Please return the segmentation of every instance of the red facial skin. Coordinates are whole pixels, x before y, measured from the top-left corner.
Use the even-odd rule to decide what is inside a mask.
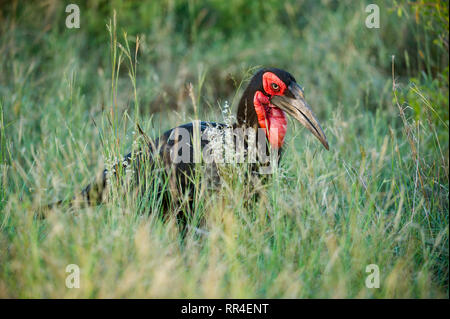
[[[273,148],[281,148],[284,143],[284,139],[287,128],[287,120],[285,114],[282,110],[270,103],[270,97],[276,95],[283,95],[287,85],[274,74],[270,72],[263,73],[263,85],[264,91],[271,96],[269,97],[260,91],[257,91],[254,96],[254,105],[260,127],[265,129],[266,135],[270,143]],[[272,84],[276,84],[274,89]]]

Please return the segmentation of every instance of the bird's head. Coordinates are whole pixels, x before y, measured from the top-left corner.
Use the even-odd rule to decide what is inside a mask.
[[[328,151],[329,146],[325,135],[319,123],[308,104],[305,100],[303,88],[298,84],[293,76],[287,72],[283,70],[275,68],[266,68],[258,71],[252,78],[247,88],[244,92],[238,108],[237,120],[240,125],[256,126],[265,129],[266,134],[269,141],[273,147],[282,147],[286,131],[287,121],[285,114],[288,114],[298,121],[316,136]]]

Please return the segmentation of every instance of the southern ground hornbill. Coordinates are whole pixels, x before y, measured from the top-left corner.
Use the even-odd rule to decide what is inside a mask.
[[[128,154],[121,163],[117,163],[112,169],[105,169],[98,181],[87,186],[80,195],[70,200],[70,205],[77,203],[98,204],[105,200],[105,190],[109,180],[113,177],[120,179],[119,171],[132,170],[136,184],[148,186],[148,176],[152,176],[152,171],[164,171],[169,191],[173,198],[188,193],[192,201],[192,178],[197,167],[207,168],[208,176],[212,176],[214,181],[220,181],[220,173],[217,164],[226,162],[222,146],[231,135],[231,144],[235,155],[232,160],[239,158],[241,162],[251,163],[249,172],[259,174],[261,169],[270,167],[267,160],[274,152],[277,160],[281,155],[281,150],[283,146],[287,127],[286,113],[297,120],[316,136],[328,151],[329,146],[322,128],[308,105],[305,101],[303,89],[288,72],[275,68],[265,68],[259,70],[251,79],[239,102],[235,124],[226,124],[196,121],[169,130],[155,140],[151,140],[142,132],[146,139],[146,146]],[[250,148],[255,149],[253,160],[248,160],[250,156]],[[201,156],[200,162],[196,155],[200,150]],[[221,150],[217,153],[217,144]],[[149,190],[149,187],[137,188]]]

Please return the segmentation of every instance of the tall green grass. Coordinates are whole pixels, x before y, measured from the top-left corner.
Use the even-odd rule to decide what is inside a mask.
[[[186,297],[379,298],[448,298],[448,52],[445,46],[445,30],[448,38],[448,16],[439,0],[434,2],[435,12],[410,2],[380,3],[381,29],[365,29],[365,3],[323,1],[253,2],[233,0],[225,7],[221,1],[196,2],[168,1],[142,3],[93,1],[83,6],[80,30],[64,28],[64,3],[50,0],[44,4],[13,2],[1,9],[0,66],[0,181],[0,297],[89,297]],[[167,214],[162,214],[160,197],[152,189],[166,185],[166,179],[153,172],[144,172],[154,183],[149,183],[145,198],[129,186],[112,184],[107,205],[80,209],[58,208],[41,221],[33,215],[40,205],[75,195],[107,166],[143,141],[135,125],[139,123],[148,136],[155,137],[168,128],[197,118],[216,121],[221,119],[220,107],[228,100],[234,109],[251,70],[259,65],[280,67],[290,71],[305,88],[307,100],[319,117],[331,145],[327,153],[310,133],[291,120],[281,166],[267,183],[245,179],[239,168],[228,170],[220,192],[208,192],[200,178],[195,181],[197,195],[193,209],[175,202]],[[81,270],[80,289],[68,289],[65,284],[67,264],[77,264]],[[377,264],[380,270],[380,289],[366,288],[366,265]],[[189,214],[189,227],[180,229],[175,216],[178,211]]]

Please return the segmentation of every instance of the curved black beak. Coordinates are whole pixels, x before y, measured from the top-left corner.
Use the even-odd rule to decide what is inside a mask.
[[[276,95],[271,98],[271,103],[284,111],[293,117],[297,120],[316,136],[326,149],[329,150],[329,145],[327,141],[326,137],[318,121],[309,106],[304,99],[303,89],[296,83],[294,82],[289,85],[288,89],[291,94],[287,93],[282,96]]]

